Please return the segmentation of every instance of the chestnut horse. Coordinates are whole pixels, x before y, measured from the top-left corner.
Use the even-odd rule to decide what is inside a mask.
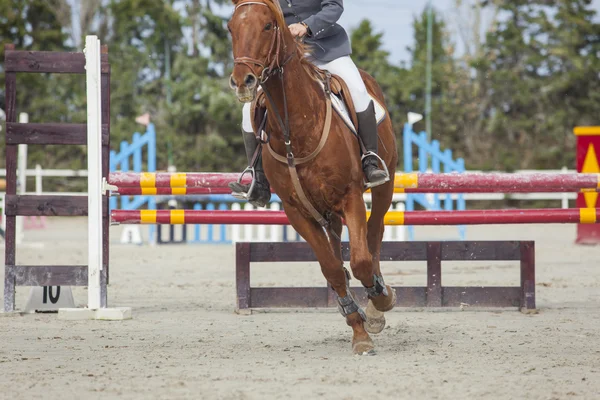
[[[268,94],[266,131],[270,134],[270,145],[279,158],[268,151],[263,152],[264,171],[274,191],[281,199],[285,212],[296,231],[309,243],[318,259],[323,274],[336,294],[340,311],[353,331],[352,347],[355,354],[373,353],[374,345],[368,333],[379,333],[385,326],[384,312],[392,309],[396,301],[395,292],[384,283],[380,268],[379,254],[384,230],[384,217],[391,203],[394,187],[393,179],[372,189],[372,210],[368,223],[363,195],[365,188],[358,141],[338,115],[331,112],[328,85],[318,80],[319,70],[304,57],[306,50],[302,44],[298,44],[288,29],[278,2],[271,0],[233,0],[235,10],[228,25],[232,38],[234,61],[231,85],[241,103],[255,100],[259,86]],[[357,305],[349,288],[349,274],[343,265],[340,239],[344,219],[349,231],[352,273],[366,289],[369,298],[366,313]],[[393,178],[397,161],[396,142],[389,116],[379,125],[380,155]],[[372,76],[360,71],[369,92],[384,105],[384,95]],[[329,135],[323,147],[321,140],[327,129],[329,124]],[[309,162],[301,164],[295,161],[307,157],[312,158]]]

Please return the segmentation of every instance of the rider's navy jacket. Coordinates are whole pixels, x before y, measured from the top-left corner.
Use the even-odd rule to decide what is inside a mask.
[[[284,13],[285,20],[288,25],[304,22],[310,28],[310,35],[305,38],[305,42],[310,46],[312,55],[316,59],[324,62],[328,62],[351,54],[351,47],[348,35],[343,27],[337,23],[343,12],[343,0],[279,0],[282,9]]]

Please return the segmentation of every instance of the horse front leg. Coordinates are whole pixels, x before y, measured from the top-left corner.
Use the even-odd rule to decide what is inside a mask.
[[[367,320],[365,326],[368,333],[380,333],[385,326],[385,319],[382,312],[393,308],[396,298],[394,291],[384,283],[379,267],[379,247],[376,242],[381,240],[383,232],[383,219],[385,212],[381,213],[380,209],[375,210],[375,220],[372,215],[368,225],[366,218],[366,211],[361,191],[357,191],[348,195],[344,209],[344,213],[350,236],[351,266],[354,276],[360,281],[366,289],[369,300],[366,316]]]
[[[284,209],[291,224],[296,230],[311,246],[320,264],[322,273],[337,296],[338,308],[341,314],[346,318],[346,323],[353,329],[353,337],[352,342],[353,352],[360,355],[373,353],[374,347],[373,342],[364,327],[365,314],[353,297],[349,285],[349,274],[343,266],[343,261],[341,257],[341,243],[330,233],[335,232],[339,238],[342,228],[342,223],[340,217],[334,217],[328,232],[333,239],[329,240],[323,229],[313,218],[304,216],[296,207],[284,203]]]

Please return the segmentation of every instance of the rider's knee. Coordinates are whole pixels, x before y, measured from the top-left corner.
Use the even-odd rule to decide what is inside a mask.
[[[356,88],[355,96],[353,96],[354,105],[357,112],[361,112],[366,111],[368,107],[371,100],[366,88],[367,87],[362,87]]]

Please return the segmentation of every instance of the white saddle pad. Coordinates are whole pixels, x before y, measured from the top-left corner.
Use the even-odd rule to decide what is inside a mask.
[[[345,103],[340,97],[336,95],[331,95],[332,102],[332,106],[348,127],[354,134],[357,134],[357,130],[355,126],[354,126],[350,117],[349,112]],[[369,94],[370,97],[374,103],[376,115],[377,124],[379,125],[386,117],[386,113],[385,109],[379,102],[379,101]]]
[[[347,107],[345,103],[340,96],[332,94],[331,99],[333,108],[352,132],[357,136],[357,130],[353,123],[351,118]],[[381,124],[381,123],[385,118],[387,114],[385,109],[376,98],[369,94],[369,96],[373,102],[375,108],[377,125]],[[249,132],[253,130],[251,126],[249,126],[243,128]],[[266,136],[265,132],[261,132],[262,135]],[[260,88],[257,90],[261,91],[263,89]]]

